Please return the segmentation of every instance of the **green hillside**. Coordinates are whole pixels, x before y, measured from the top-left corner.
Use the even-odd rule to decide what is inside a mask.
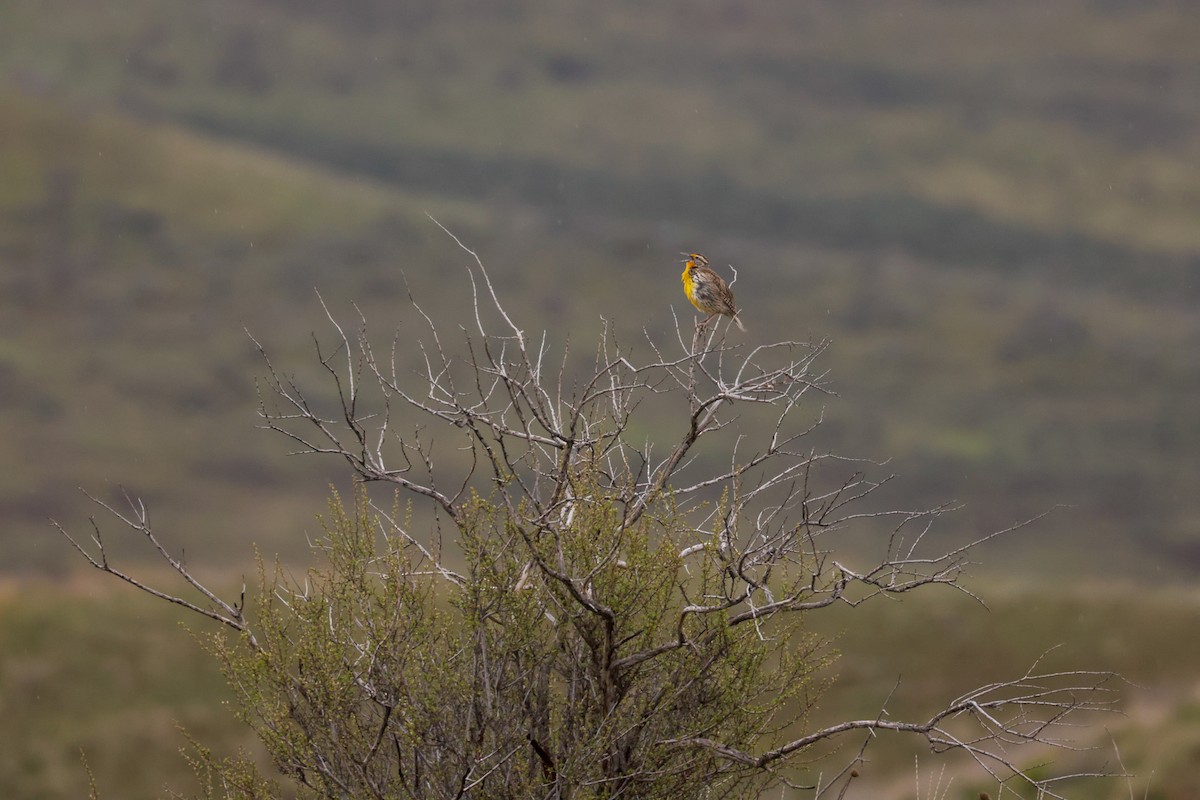
[[[1200,74],[1193,65],[1200,15],[1177,3],[832,3],[753,7],[712,2],[590,6],[531,0],[508,3],[320,3],[297,0],[94,3],[62,0],[6,8],[0,33],[0,313],[0,426],[11,445],[0,491],[4,569],[57,569],[71,556],[46,532],[47,515],[80,525],[86,513],[75,484],[112,496],[119,482],[142,494],[196,558],[243,564],[250,540],[291,553],[325,481],[342,477],[337,466],[284,459],[284,443],[252,434],[256,359],[242,328],[251,328],[292,370],[307,365],[308,333],[324,325],[313,287],[346,319],[357,301],[382,337],[404,320],[405,283],[452,327],[467,292],[459,251],[423,215],[432,211],[480,251],[525,325],[590,343],[605,315],[628,341],[644,326],[661,335],[680,303],[675,252],[686,247],[739,267],[738,293],[755,341],[787,336],[834,340],[826,362],[841,396],[828,404],[823,443],[850,454],[893,460],[902,504],[966,500],[955,536],[1000,526],[1058,504],[1072,505],[995,555],[996,564],[1078,572],[1190,575],[1199,567],[1200,390],[1200,157]]]

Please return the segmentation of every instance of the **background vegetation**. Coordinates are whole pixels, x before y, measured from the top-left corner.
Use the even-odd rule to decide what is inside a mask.
[[[1200,228],[1199,13],[1182,3],[1099,0],[949,4],[928,0],[756,4],[709,1],[683,3],[414,2],[55,0],[0,7],[0,437],[0,569],[12,583],[0,617],[0,697],[23,736],[0,777],[35,797],[74,796],[60,782],[80,773],[16,754],[52,752],[70,764],[92,717],[95,745],[140,768],[98,767],[114,796],[147,796],[171,769],[150,770],[149,750],[178,766],[162,730],[172,717],[203,733],[215,680],[172,665],[208,666],[152,613],[71,577],[78,564],[45,519],[81,524],[89,512],[75,484],[110,497],[123,482],[148,500],[163,532],[200,569],[232,581],[251,562],[251,544],[298,561],[328,480],[346,481],[326,464],[284,458],[274,441],[251,435],[258,363],[243,326],[297,366],[319,321],[314,286],[339,313],[356,301],[378,327],[401,315],[408,287],[445,320],[459,311],[461,293],[442,290],[462,257],[423,216],[427,210],[465,237],[503,282],[506,304],[524,320],[590,346],[604,314],[622,337],[667,329],[681,305],[675,252],[695,248],[739,269],[738,294],[753,338],[828,337],[835,388],[821,436],[835,451],[893,461],[892,506],[963,500],[958,533],[995,529],[1060,503],[1070,506],[988,553],[986,581],[1007,598],[990,616],[950,604],[937,631],[882,618],[874,635],[908,636],[937,656],[904,673],[982,666],[1065,640],[1087,666],[1125,668],[1138,683],[1162,687],[1162,711],[1129,724],[1175,724],[1181,753],[1195,752],[1195,654],[1187,649],[1192,600],[1143,587],[1192,580],[1200,569]],[[104,715],[117,690],[100,686],[108,664],[127,681],[139,659],[169,687],[123,704],[125,723]],[[901,670],[865,640],[839,686],[879,688]],[[131,622],[121,646],[88,638],[89,622],[105,614]],[[17,674],[73,675],[72,691],[24,692]],[[844,650],[865,633],[858,621],[845,631]],[[146,765],[140,788],[116,788]],[[1149,785],[1165,793],[1172,784],[1160,771]]]

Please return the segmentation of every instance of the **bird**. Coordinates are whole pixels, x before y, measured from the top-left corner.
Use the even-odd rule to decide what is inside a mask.
[[[699,310],[709,315],[705,322],[713,316],[720,315],[731,317],[741,331],[745,332],[746,328],[740,320],[733,293],[728,285],[718,274],[708,267],[708,259],[700,253],[680,253],[686,257],[683,261],[685,268],[681,276],[685,293],[690,302]]]

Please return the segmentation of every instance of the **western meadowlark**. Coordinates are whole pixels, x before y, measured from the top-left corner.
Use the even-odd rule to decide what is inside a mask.
[[[716,315],[730,316],[741,332],[746,330],[739,317],[732,290],[720,276],[708,267],[708,260],[700,253],[681,253],[687,257],[683,261],[685,268],[682,274],[682,280],[685,293],[692,304],[699,310],[710,315],[704,322]]]

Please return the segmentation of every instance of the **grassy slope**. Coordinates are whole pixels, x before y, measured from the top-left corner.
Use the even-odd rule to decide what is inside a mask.
[[[1084,570],[1194,566],[1197,463],[1200,324],[1193,313],[1200,249],[1195,96],[1199,77],[1189,65],[1198,16],[1163,2],[1096,9],[1080,2],[951,8],[930,2],[733,9],[716,3],[590,10],[528,0],[506,6],[352,4],[331,15],[319,2],[128,3],[118,10],[66,0],[12,9],[0,31],[0,70],[23,89],[6,93],[0,198],[8,423],[28,460],[4,490],[7,536],[43,567],[59,557],[27,543],[26,529],[63,506],[61,482],[128,481],[161,498],[212,498],[195,530],[261,530],[274,541],[301,519],[287,493],[258,491],[295,475],[264,450],[244,447],[254,363],[239,327],[269,330],[292,353],[320,318],[309,287],[319,285],[339,312],[358,299],[388,328],[404,293],[398,263],[419,291],[459,259],[419,211],[450,212],[493,267],[521,317],[590,342],[604,312],[628,338],[644,323],[661,332],[678,290],[672,252],[702,244],[718,262],[743,266],[739,291],[756,336],[833,336],[832,368],[843,397],[829,407],[830,441],[842,451],[897,459],[914,503],[968,498],[967,527],[996,526],[1062,501],[1077,507],[1038,539],[1058,568],[1085,557]],[[456,310],[462,298],[433,292],[435,310]]]
[[[187,744],[179,726],[225,753],[254,744],[237,724],[226,702],[229,695],[215,663],[181,625],[182,614],[89,579],[72,583],[4,585],[0,599],[0,705],[5,746],[0,754],[0,783],[10,796],[42,800],[86,796],[88,779],[81,756],[94,772],[101,797],[146,798],[161,796],[164,783],[182,791],[196,788],[191,772],[180,751]]]
[[[842,656],[836,666],[838,680],[819,712],[818,720],[828,721],[840,716],[874,717],[890,691],[895,691],[887,706],[892,719],[924,719],[938,698],[949,698],[980,685],[1022,674],[1040,659],[1044,670],[1112,669],[1131,681],[1121,689],[1124,717],[1092,718],[1091,726],[1078,732],[1075,744],[1097,748],[1092,753],[1052,755],[1059,769],[1116,768],[1110,730],[1128,769],[1135,774],[1134,796],[1186,798],[1196,777],[1195,756],[1200,745],[1194,723],[1200,700],[1194,665],[1200,662],[1200,646],[1190,634],[1200,610],[1195,591],[1150,591],[1131,583],[1052,588],[1042,583],[981,584],[973,586],[988,603],[987,610],[965,597],[932,591],[862,610],[841,609],[813,618],[818,630],[835,637]],[[913,797],[913,758],[918,756],[923,783],[935,776],[940,766],[925,748],[909,747],[890,738],[863,769],[867,784],[850,797],[879,797],[886,787],[890,797]],[[978,790],[996,791],[962,760],[950,760],[957,790],[950,797],[976,798]],[[1075,787],[1069,797],[1126,798],[1130,789],[1127,781],[1107,781]]]
[[[912,471],[934,475],[953,494],[983,491],[955,474],[999,474],[1017,487],[1063,481],[1037,497],[1094,505],[1123,487],[1119,529],[1135,519],[1174,547],[1187,537],[1196,513],[1170,503],[1196,474],[1192,356],[1199,335],[1185,295],[1194,273],[1196,181],[1188,48],[1193,17],[1156,5],[1099,15],[1082,3],[962,12],[914,1],[901,14],[820,8],[735,13],[713,6],[684,20],[670,4],[651,12],[559,13],[530,2],[503,12],[459,13],[451,6],[401,12],[369,4],[331,17],[312,4],[232,4],[214,1],[175,7],[131,4],[119,13],[65,1],[69,25],[27,6],[10,12],[4,63],[11,76],[95,108],[119,105],[144,118],[165,118],[388,180],[421,198],[456,197],[477,208],[499,268],[536,313],[579,303],[561,284],[566,263],[583,273],[595,262],[624,284],[660,270],[661,254],[704,230],[758,276],[742,291],[769,334],[800,313],[813,333],[838,337],[840,384],[857,388],[845,405],[846,441],[856,451],[923,458]],[[129,120],[125,160],[95,157],[95,198],[134,193],[101,221],[97,205],[81,210],[84,248],[91,228],[133,227],[114,236],[136,249],[166,224],[175,254],[208,250],[187,275],[145,275],[171,255],[155,251],[90,291],[110,318],[126,310],[129,277],[146,307],[167,282],[178,292],[162,317],[184,308],[226,312],[211,294],[241,295],[255,309],[330,276],[310,253],[323,244],[326,265],[353,260],[383,281],[392,240],[366,222],[376,213],[357,203],[322,203],[242,172],[253,157],[177,132],[171,171],[140,169],[143,131]],[[71,151],[71,137],[44,137],[41,163],[7,148],[24,179],[13,183],[13,208],[28,210],[45,194],[56,142]],[[641,302],[618,324],[629,328],[661,314],[661,303]],[[870,435],[857,431],[883,407],[895,418]],[[1112,511],[1092,506],[1083,525],[1104,525]],[[207,156],[183,158],[180,137]],[[126,259],[126,250],[109,244],[108,260]],[[400,236],[409,259],[423,253]],[[25,247],[36,260],[55,255]]]
[[[1186,134],[1196,119],[1195,75],[1189,66],[1198,20],[1164,2],[1099,12],[1083,0],[1045,6],[1033,2],[957,8],[926,2],[732,10],[715,3],[670,3],[595,11],[537,0],[474,9],[472,3],[443,3],[420,11],[359,2],[331,13],[319,4],[279,1],[246,6],[225,0],[167,6],[136,0],[118,12],[65,0],[71,21],[27,7],[8,25],[4,64],[31,82],[47,82],[71,95],[172,116],[332,157],[403,161],[406,156],[439,152],[476,167],[529,162],[565,179],[597,169],[624,181],[648,175],[680,178],[684,192],[704,188],[699,176],[721,179],[729,186],[835,203],[849,198],[892,195],[969,208],[1045,231],[1069,231],[1195,253],[1196,142]],[[569,185],[561,188],[567,214],[585,213],[603,197],[576,196]],[[476,191],[449,173],[429,177],[447,192]],[[515,190],[537,192],[539,185],[528,176]]]
[[[345,318],[354,299],[387,329],[390,314],[404,297],[405,274],[385,270],[402,244],[406,259],[423,267],[431,225],[415,233],[409,220],[426,209],[452,219],[471,218],[455,202],[416,202],[402,193],[241,145],[222,143],[166,123],[146,124],[121,114],[63,106],[10,91],[0,95],[0,134],[7,145],[0,153],[0,335],[0,429],[12,446],[0,494],[7,569],[56,569],[68,552],[49,534],[48,516],[78,528],[89,508],[75,485],[111,500],[120,498],[119,485],[127,486],[159,511],[159,531],[203,560],[244,566],[251,541],[294,552],[303,548],[302,533],[320,504],[307,502],[342,472],[334,465],[285,460],[281,443],[253,436],[256,379],[263,369],[244,328],[296,364],[311,353],[310,331],[323,328],[315,286]],[[427,289],[438,274],[435,267],[410,276],[415,290]]]
[[[1044,669],[1113,669],[1131,682],[1122,688],[1121,716],[1093,719],[1090,726],[1071,734],[1075,745],[1094,749],[1078,753],[1051,753],[1052,771],[1115,770],[1119,757],[1134,778],[1076,783],[1067,795],[1116,800],[1135,796],[1160,799],[1187,798],[1194,790],[1200,741],[1193,722],[1200,707],[1200,685],[1196,684],[1194,664],[1200,662],[1200,650],[1190,635],[1198,613],[1195,591],[1149,591],[1132,583],[1066,588],[1030,583],[974,584],[989,605],[985,610],[966,597],[927,593],[865,609],[842,609],[814,618],[816,629],[835,637],[842,655],[836,667],[840,676],[817,715],[818,723],[844,716],[876,716],[889,693],[888,716],[921,720],[940,698],[953,697],[974,687],[1024,673],[1037,660]],[[925,798],[943,768],[943,786],[953,777],[952,798],[978,798],[980,790],[996,791],[966,759],[937,760],[924,748],[886,736],[863,771],[864,779],[846,798]],[[1048,752],[1025,756],[1031,765],[1047,758]],[[912,768],[915,759],[921,784],[918,792]]]

